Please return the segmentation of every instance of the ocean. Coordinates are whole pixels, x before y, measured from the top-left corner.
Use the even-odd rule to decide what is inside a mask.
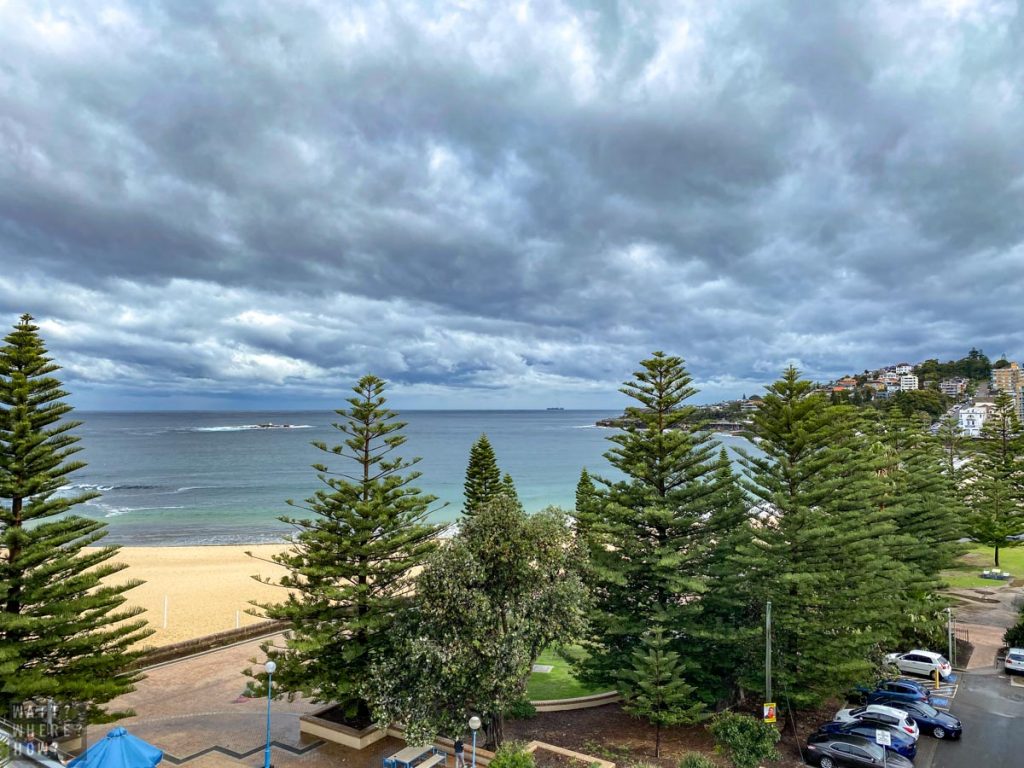
[[[310,442],[340,443],[343,435],[330,425],[339,418],[331,412],[75,412],[83,425],[76,430],[83,451],[77,456],[89,464],[69,477],[69,490],[97,489],[103,496],[77,508],[76,513],[104,520],[110,526],[106,543],[139,546],[201,545],[276,542],[291,530],[278,516],[302,516],[302,511],[289,507],[285,500],[303,501],[320,486],[311,464],[325,461],[331,469],[345,470],[345,462],[321,453]],[[398,453],[405,458],[423,457],[415,469],[423,473],[416,485],[438,498],[430,517],[437,522],[453,522],[461,512],[463,480],[470,446],[484,432],[494,447],[500,468],[514,477],[520,499],[529,512],[554,504],[571,510],[581,469],[616,480],[618,476],[603,457],[612,430],[595,427],[595,422],[615,412],[566,410],[562,411],[408,411],[400,413],[408,440]],[[747,442],[741,438],[718,434],[719,441],[729,449]],[[263,429],[258,424],[292,424],[290,428]]]

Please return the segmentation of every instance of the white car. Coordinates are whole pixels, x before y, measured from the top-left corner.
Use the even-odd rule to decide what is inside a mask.
[[[1010,648],[1004,661],[1004,669],[1008,674],[1019,673],[1024,673],[1024,648]]]
[[[904,674],[918,675],[933,678],[936,668],[939,672],[940,678],[944,679],[950,676],[953,671],[951,664],[940,654],[923,650],[915,650],[905,653],[895,653],[887,654],[885,658],[886,662],[893,664]]]
[[[920,730],[916,722],[907,713],[893,707],[877,704],[872,704],[864,706],[839,710],[834,717],[834,721],[846,722],[862,721],[881,725],[890,728],[895,728],[917,740],[920,735]]]

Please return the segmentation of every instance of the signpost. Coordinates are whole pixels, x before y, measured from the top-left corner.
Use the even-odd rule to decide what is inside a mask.
[[[763,720],[767,723],[776,723],[777,719],[776,714],[776,703],[771,702],[769,703],[764,703],[763,708]]]
[[[888,730],[876,729],[875,734],[875,742],[883,747],[883,768],[885,768],[887,761],[887,747],[891,745],[891,735]]]

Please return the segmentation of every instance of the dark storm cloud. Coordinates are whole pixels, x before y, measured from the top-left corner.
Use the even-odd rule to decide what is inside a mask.
[[[1024,18],[1010,1],[635,3],[238,3],[0,3],[0,313],[34,312],[87,403],[170,402],[208,393],[220,402],[321,397],[369,368],[394,379],[407,402],[422,405],[540,405],[562,396],[567,404],[615,403],[614,386],[653,348],[682,353],[711,397],[752,392],[791,360],[824,377],[906,358],[958,356],[975,344],[994,354],[1024,355],[1020,275],[1024,267]]]

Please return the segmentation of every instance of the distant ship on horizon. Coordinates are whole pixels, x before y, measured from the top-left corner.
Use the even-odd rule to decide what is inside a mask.
[[[562,407],[547,407],[546,410],[549,411],[563,411],[566,410]]]

